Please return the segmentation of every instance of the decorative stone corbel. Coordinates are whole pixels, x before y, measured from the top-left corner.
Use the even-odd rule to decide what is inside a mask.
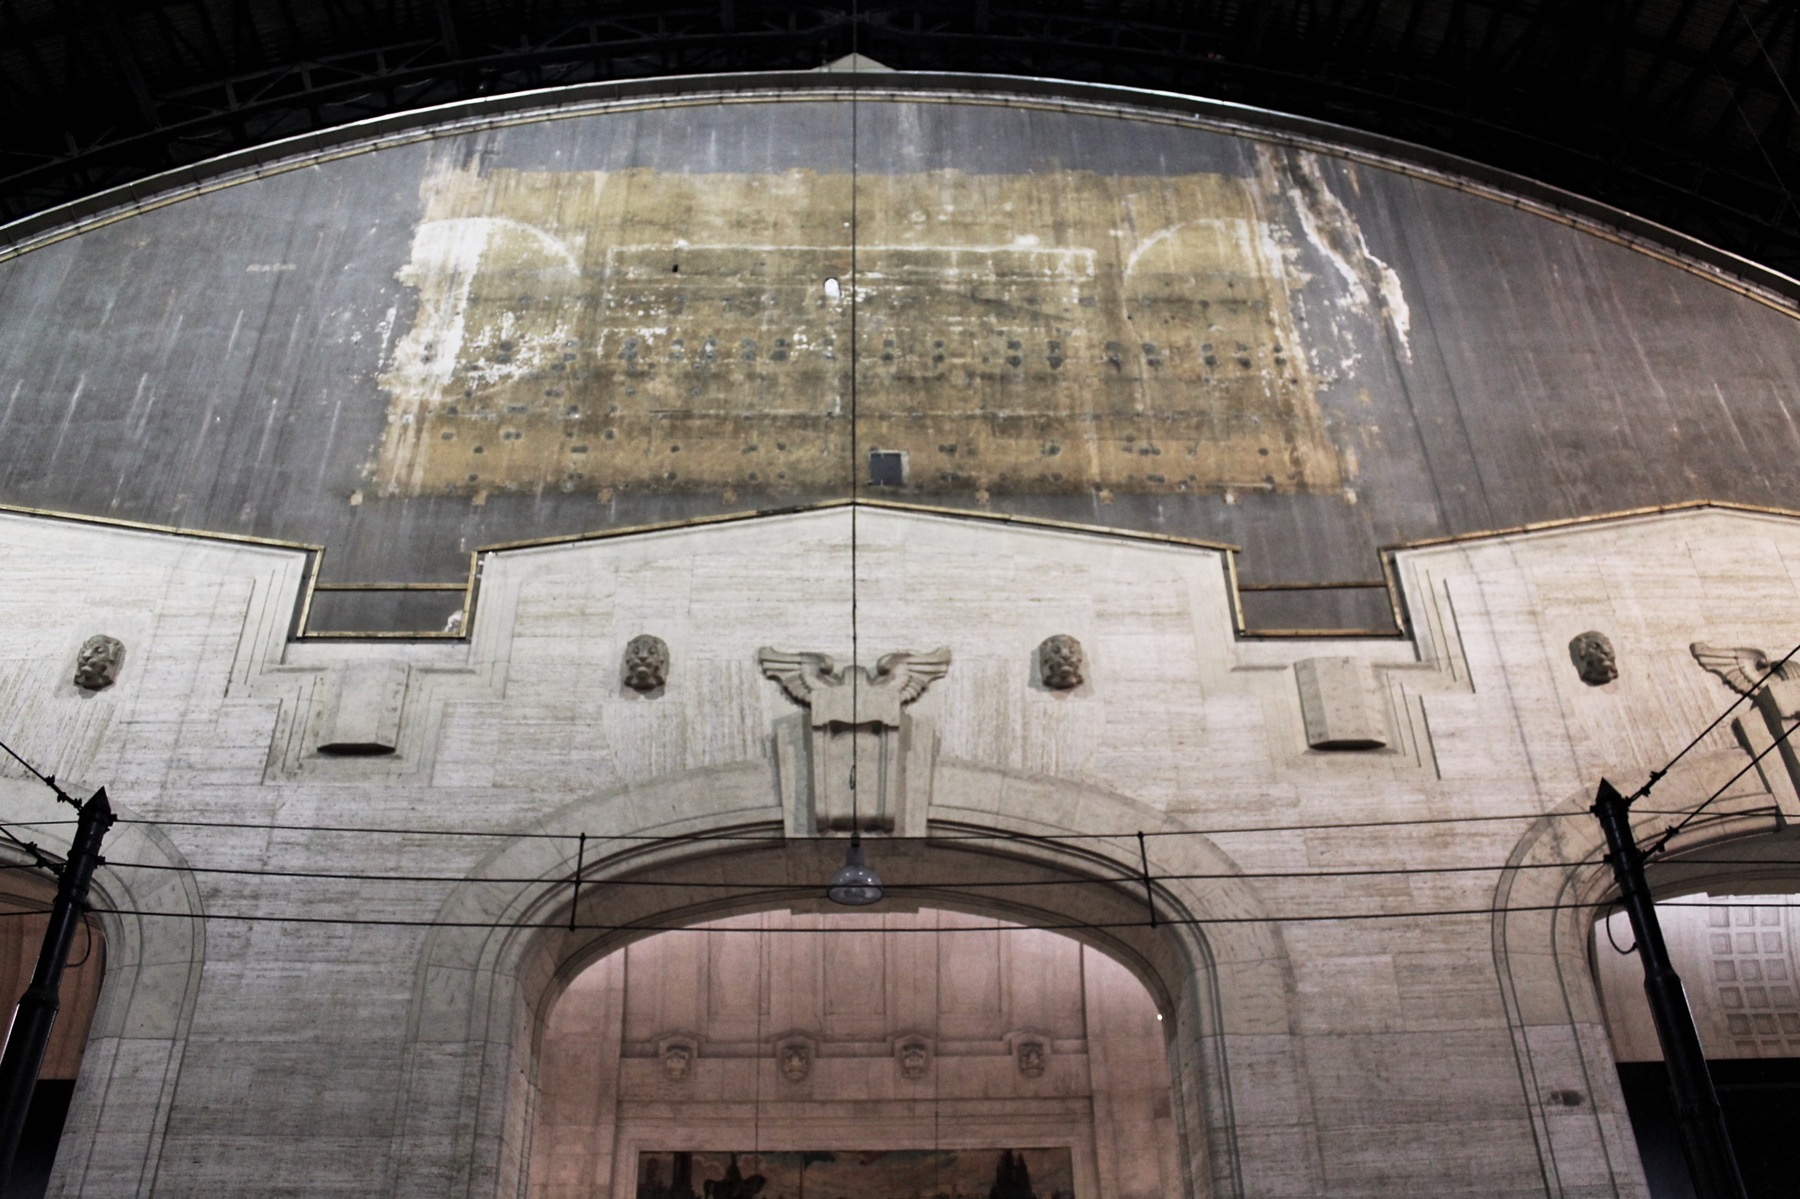
[[[372,756],[392,754],[398,748],[402,713],[410,672],[407,664],[390,660],[343,663],[333,669],[325,689],[326,712],[318,745],[319,753],[338,756]]]
[[[675,1034],[658,1038],[657,1049],[665,1080],[672,1083],[684,1083],[692,1080],[699,1054],[699,1042],[697,1038],[687,1034]]]
[[[1294,669],[1308,745],[1315,750],[1338,751],[1381,749],[1388,745],[1390,737],[1384,706],[1373,668],[1366,660],[1353,657],[1320,657],[1296,661]]]
[[[776,1044],[776,1061],[782,1077],[790,1083],[798,1084],[806,1080],[811,1073],[816,1055],[816,1042],[813,1038],[800,1034],[790,1034],[779,1039]]]
[[[859,830],[911,836],[923,835],[935,754],[935,730],[929,720],[916,719],[903,710],[948,671],[952,656],[945,646],[929,653],[896,652],[879,659],[873,674],[854,664],[839,670],[829,655],[758,650],[759,665],[791,698],[809,710],[803,718],[783,722],[776,730],[777,761],[786,802],[790,835],[805,836]]]

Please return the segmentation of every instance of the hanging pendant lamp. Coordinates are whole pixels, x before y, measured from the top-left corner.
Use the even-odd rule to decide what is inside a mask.
[[[844,906],[866,906],[880,901],[885,895],[880,877],[866,864],[866,855],[860,840],[860,832],[854,832],[847,850],[845,865],[832,877],[826,894],[831,901]]]

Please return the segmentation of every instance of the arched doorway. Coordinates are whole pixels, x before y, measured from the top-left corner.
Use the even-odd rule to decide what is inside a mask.
[[[547,1017],[542,1035],[528,1194],[563,1199],[683,1199],[710,1193],[800,1199],[806,1194],[1035,1195],[1041,1198],[1152,1199],[1182,1191],[1163,1016],[1134,974],[1105,954],[1058,932],[931,907],[855,915],[804,906],[715,920],[637,941],[586,968],[568,984]]]
[[[844,841],[834,838],[787,838],[771,815],[765,774],[732,768],[677,776],[575,802],[530,835],[504,843],[441,905],[418,975],[396,1174],[404,1187],[426,1176],[441,1144],[410,1132],[456,1113],[469,1194],[525,1194],[529,1181],[546,1034],[562,993],[594,963],[646,937],[732,916],[796,908],[820,899],[826,881],[843,862]],[[1157,842],[1152,925],[1135,837],[1098,839],[1050,823],[1045,817],[1079,811],[1112,829],[1139,825],[1151,834],[1176,827],[1118,794],[1061,780],[989,771],[964,779],[960,769],[939,782],[983,789],[987,811],[940,805],[967,819],[936,822],[930,838],[872,838],[869,856],[889,885],[888,910],[942,909],[1065,933],[1129,971],[1162,1015],[1181,1196],[1220,1199],[1251,1193],[1238,1149],[1241,1126],[1232,1066],[1253,1071],[1258,1090],[1292,1099],[1249,1114],[1251,1136],[1273,1126],[1303,1163],[1317,1160],[1308,1129],[1294,1127],[1294,1110],[1310,1101],[1293,1013],[1291,971],[1275,926],[1230,859],[1206,838],[1185,831]],[[659,832],[578,847],[572,829],[626,825],[617,808],[662,814]]]
[[[93,1021],[105,965],[105,942],[97,920],[90,917],[81,923],[59,991],[60,1006],[35,1087],[12,1173],[0,1199],[40,1199],[47,1190]],[[31,980],[47,924],[55,886],[50,882],[13,869],[0,876],[0,1001],[10,1026],[13,1008]]]
[[[1791,1194],[1800,1155],[1790,1133],[1800,1115],[1800,893],[1800,877],[1783,890],[1778,880],[1722,880],[1686,895],[1662,899],[1656,906],[1674,967],[1681,976],[1750,1199],[1770,1199]],[[1683,1156],[1663,1058],[1643,989],[1643,974],[1626,917],[1618,912],[1595,922],[1593,950],[1594,966],[1620,1080],[1652,1199],[1686,1199],[1694,1193]],[[1740,845],[1743,853],[1768,852],[1767,843]],[[1792,842],[1780,842],[1791,855]]]
[[[1495,890],[1494,945],[1503,998],[1512,1027],[1521,1083],[1531,1104],[1545,1179],[1566,1189],[1604,1179],[1610,1193],[1618,1193],[1619,1180],[1644,1179],[1654,1199],[1687,1199],[1692,1193],[1674,1126],[1642,1108],[1646,1094],[1654,1107],[1668,1102],[1659,1049],[1649,1021],[1642,974],[1625,917],[1613,914],[1618,893],[1589,795],[1577,795],[1536,822],[1520,840]],[[1715,909],[1759,905],[1742,932],[1754,934],[1756,948],[1745,945],[1743,958],[1774,958],[1778,950],[1763,951],[1763,911],[1796,887],[1797,834],[1773,797],[1752,783],[1720,789],[1743,765],[1740,753],[1694,754],[1659,784],[1652,800],[1634,806],[1631,823],[1640,845],[1648,845],[1695,809],[1706,806],[1645,872],[1675,952],[1687,941],[1690,950],[1675,962],[1691,998],[1701,994],[1701,1035],[1716,1077],[1731,1075],[1728,1020],[1708,1039],[1707,1022],[1726,1013],[1722,999],[1710,1013],[1703,992],[1718,981],[1711,950]],[[1789,1166],[1775,1194],[1791,1191]],[[1610,777],[1630,778],[1630,769],[1618,769]]]

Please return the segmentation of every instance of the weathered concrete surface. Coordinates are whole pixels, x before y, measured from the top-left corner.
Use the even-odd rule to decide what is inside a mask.
[[[0,267],[0,502],[327,543],[329,579],[460,579],[466,550],[485,543],[841,496],[850,488],[848,305],[825,299],[825,278],[849,282],[851,176],[856,176],[858,449],[906,448],[918,499],[1238,542],[1246,579],[1368,579],[1378,544],[1706,496],[1784,506],[1800,440],[1787,397],[1800,392],[1800,327],[1788,316],[1665,262],[1502,204],[1386,170],[1156,120],[1066,113],[1022,103],[925,103],[871,93],[856,111],[827,99],[691,105],[547,121],[381,150],[222,189],[42,248]],[[1380,623],[1380,609],[1340,594],[1262,600],[1268,625]]]

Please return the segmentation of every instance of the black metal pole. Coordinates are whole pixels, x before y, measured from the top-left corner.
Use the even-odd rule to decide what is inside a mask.
[[[1592,811],[1600,821],[1609,849],[1608,857],[1620,889],[1621,903],[1628,914],[1645,974],[1645,990],[1667,1068],[1682,1145],[1698,1199],[1746,1199],[1746,1193],[1683,984],[1671,963],[1644,871],[1644,856],[1629,825],[1630,801],[1602,779]]]
[[[75,836],[67,859],[60,872],[60,881],[32,979],[17,1005],[0,1060],[0,1187],[10,1183],[15,1158],[42,1062],[59,1008],[59,989],[74,933],[84,911],[92,876],[99,863],[102,840],[115,818],[103,788],[81,805]]]

